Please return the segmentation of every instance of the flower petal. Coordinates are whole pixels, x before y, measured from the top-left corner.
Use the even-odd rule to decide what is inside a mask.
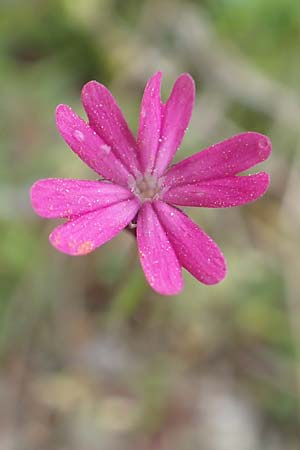
[[[36,213],[42,217],[51,218],[68,218],[96,210],[118,202],[132,198],[132,193],[123,187],[114,184],[101,181],[88,181],[72,179],[60,179],[50,178],[48,179],[39,180],[31,187],[31,199],[32,205]]]
[[[163,202],[158,201],[153,204],[160,221],[163,226],[181,265],[187,269],[194,277],[205,284],[215,284],[223,280],[226,274],[226,263],[223,255],[218,247],[211,238],[206,235],[203,231],[182,212],[175,208]]]
[[[253,166],[267,159],[271,152],[271,142],[269,138],[261,134],[254,132],[247,132],[232,137],[203,150],[171,167],[167,173],[165,179],[166,186],[172,186],[184,184],[195,183],[212,179],[229,177],[248,169]]]
[[[244,176],[236,176],[201,182],[193,184],[180,185],[172,187],[164,193],[163,198],[164,201],[178,205],[187,206],[195,206],[217,208],[233,207],[245,204],[254,201],[263,195],[266,191],[269,185],[269,174],[262,172],[257,174]]]
[[[110,151],[110,147],[104,142],[90,126],[86,123],[67,105],[59,105],[56,110],[56,121],[57,127],[62,137],[75,153],[91,168],[103,177],[112,181],[123,185],[127,185],[127,181],[130,174],[118,158]]]
[[[154,290],[163,295],[172,295],[177,294],[183,289],[183,281],[181,272],[181,268],[176,255],[167,237],[164,229],[160,223],[151,203],[144,203],[138,215],[137,228],[137,239],[141,264],[148,282]]]
[[[49,238],[52,245],[59,251],[72,255],[80,255],[87,254],[111,239],[126,227],[135,216],[139,208],[139,202],[135,199],[123,201],[83,215],[78,218],[72,219],[66,223],[61,225],[54,229]]]
[[[133,176],[139,174],[139,163],[137,155],[137,145],[134,137],[130,130],[116,101],[108,89],[101,84],[95,81],[90,81],[83,87],[82,94],[82,101],[88,117],[90,125],[97,133],[112,149],[115,155],[121,160],[124,165]]]
[[[160,143],[158,148],[156,161],[155,164],[155,171],[159,177],[161,176],[173,157],[180,145],[190,120],[194,103],[195,93],[195,86],[192,77],[188,74],[182,74],[176,81],[169,98],[163,109],[163,118],[160,136]]]
[[[143,170],[150,173],[153,169],[154,165],[160,137],[162,114],[162,105],[160,93],[162,73],[158,72],[149,79],[145,89],[141,105],[140,120],[137,139],[140,155],[140,159]]]

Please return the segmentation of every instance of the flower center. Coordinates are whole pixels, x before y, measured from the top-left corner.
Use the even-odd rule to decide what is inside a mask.
[[[155,176],[150,174],[144,174],[143,176],[137,179],[130,183],[130,187],[132,191],[142,202],[155,200],[158,199],[161,188],[161,180]]]

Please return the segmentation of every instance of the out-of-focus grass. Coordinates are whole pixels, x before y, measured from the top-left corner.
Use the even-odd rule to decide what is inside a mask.
[[[299,142],[300,6],[293,0],[217,1],[151,1],[67,0],[29,1],[2,1],[0,8],[0,73],[1,91],[0,114],[0,359],[0,447],[40,449],[125,449],[129,448],[247,450],[299,450],[300,380],[299,190],[300,186]],[[126,232],[87,257],[73,258],[58,254],[48,243],[48,235],[55,224],[37,218],[31,210],[28,195],[29,186],[37,179],[45,177],[96,178],[94,174],[77,159],[58,136],[54,121],[55,105],[66,102],[81,113],[80,88],[88,80],[97,79],[110,87],[124,110],[132,128],[136,131],[140,97],[147,78],[158,68],[164,71],[163,95],[165,99],[176,76],[183,71],[191,71],[197,84],[197,98],[193,119],[178,158],[184,157],[211,143],[243,130],[252,129],[270,135],[274,146],[273,158],[262,167],[272,174],[269,193],[256,204],[229,210],[191,210],[190,214],[221,246],[228,259],[229,271],[227,279],[219,286],[205,287],[185,273],[185,291],[176,298],[160,298],[148,288],[134,256],[134,238]]]
[[[297,88],[299,84],[300,69],[296,56],[299,50],[298,40],[300,31],[300,4],[292,0],[235,0],[223,1],[213,0],[207,2],[207,8],[210,15],[214,20],[219,32],[227,39],[233,40],[238,48],[253,60],[254,64],[266,70],[271,76]]]

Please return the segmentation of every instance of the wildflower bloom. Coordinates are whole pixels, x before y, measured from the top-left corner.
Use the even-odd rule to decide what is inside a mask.
[[[59,132],[70,147],[87,165],[104,178],[99,181],[88,181],[52,178],[36,181],[31,190],[32,206],[40,216],[48,218],[64,218],[68,221],[54,229],[50,236],[50,243],[60,251],[72,255],[87,254],[111,239],[130,224],[135,224],[140,261],[149,284],[158,293],[170,295],[179,293],[183,287],[182,266],[201,282],[208,285],[220,282],[226,275],[225,259],[217,245],[190,219],[176,206],[227,207],[242,205],[257,199],[264,194],[269,184],[269,176],[264,172],[243,176],[236,175],[265,160],[271,152],[271,144],[268,138],[258,133],[250,132],[243,133],[216,144],[172,166],[169,165],[180,145],[190,120],[194,103],[195,91],[193,79],[187,74],[182,74],[177,80],[166,103],[162,103],[160,92],[162,74],[158,71],[147,83],[142,100],[137,138],[133,136],[115,100],[106,87],[95,81],[88,82],[82,89],[82,102],[88,117],[88,123],[81,119],[68,105],[58,105],[56,112],[56,121]]]

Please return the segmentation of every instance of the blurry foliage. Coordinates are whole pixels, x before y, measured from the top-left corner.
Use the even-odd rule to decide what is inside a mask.
[[[126,21],[129,25],[131,25],[135,24],[137,20],[140,13],[141,9],[145,3],[144,0],[129,0],[125,2],[121,0],[114,0],[112,1],[114,10],[116,17],[119,17]]]
[[[68,71],[76,84],[77,90],[88,79],[100,78],[106,83],[110,77],[109,63],[103,49],[93,41],[91,32],[76,22],[72,21],[62,3],[58,0],[54,0],[50,2],[33,2],[25,8],[17,8],[7,7],[7,11],[0,17],[0,26],[4,31],[3,36],[9,38],[1,44],[5,46],[5,52],[8,58],[12,58],[26,71],[26,65],[45,62],[54,66],[58,65],[68,75]]]
[[[228,39],[233,40],[243,53],[251,57],[254,63],[266,70],[273,76],[287,83],[295,86],[299,85],[300,69],[295,57],[299,50],[300,24],[300,3],[293,0],[204,0],[209,14],[214,21],[221,35]],[[194,0],[198,3],[203,4],[202,0]]]
[[[256,111],[255,108],[252,109],[243,105],[239,103],[235,103],[233,102],[231,107],[229,111],[230,116],[238,126],[242,129],[250,129],[254,131],[258,131],[267,134],[267,131],[270,129],[272,122],[271,118],[267,114]]]

